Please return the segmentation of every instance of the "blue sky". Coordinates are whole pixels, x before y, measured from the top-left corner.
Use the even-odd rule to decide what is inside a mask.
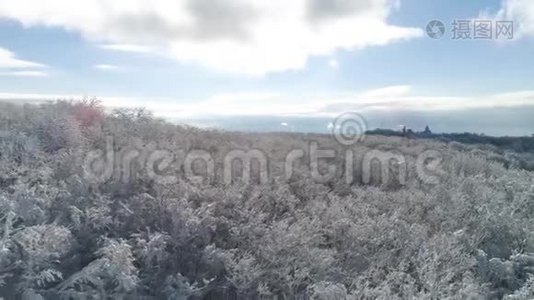
[[[210,117],[255,116],[327,117],[348,109],[379,115],[380,111],[394,112],[419,111],[447,114],[469,110],[530,108],[534,103],[534,2],[527,0],[482,1],[348,0],[306,0],[286,1],[208,0],[152,1],[150,6],[147,1],[82,1],[75,6],[66,0],[39,1],[0,1],[0,99],[17,100],[38,100],[68,97],[97,96],[108,106],[146,106],[158,115],[173,119],[194,119]],[[468,40],[452,39],[452,22],[456,19],[509,20],[514,21],[514,39]],[[426,24],[433,19],[444,21],[447,33],[440,39],[431,39],[424,32]],[[519,128],[512,133],[527,134],[530,128]],[[410,123],[410,119],[398,122]]]

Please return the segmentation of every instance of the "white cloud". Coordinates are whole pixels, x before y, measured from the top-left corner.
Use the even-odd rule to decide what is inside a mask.
[[[382,89],[369,91],[354,96],[323,102],[326,104],[316,113],[337,114],[349,111],[366,111],[375,110],[398,111],[414,110],[427,111],[447,111],[488,108],[499,108],[529,106],[534,106],[534,90],[517,91],[499,94],[483,95],[475,97],[457,96],[443,96],[427,95],[425,96],[413,95],[409,93],[410,87],[405,85],[404,92],[401,86],[387,87]],[[383,93],[376,93],[381,90],[384,91],[391,91],[390,96]]]
[[[46,66],[42,64],[17,58],[15,54],[11,51],[7,49],[0,47],[0,77],[45,77],[49,76],[46,72],[34,70],[45,68]]]
[[[98,43],[105,43],[100,47],[112,50],[136,52],[162,52],[181,62],[191,62],[226,71],[259,75],[271,72],[302,69],[310,56],[329,56],[339,49],[354,50],[366,47],[385,45],[393,42],[422,36],[422,29],[396,26],[387,23],[387,17],[399,2],[390,0],[266,0],[262,1],[246,0],[96,0],[78,1],[74,6],[70,0],[50,0],[46,1],[19,0],[0,2],[0,17],[18,20],[26,26],[54,26],[81,33],[87,38]]]
[[[345,112],[400,111],[452,111],[491,108],[506,108],[534,106],[534,90],[519,91],[475,97],[455,96],[418,96],[407,93],[401,94],[392,93],[388,96],[377,94],[373,97],[368,97],[378,90],[374,90],[342,97],[306,99],[288,99],[279,94],[266,92],[260,93],[241,93],[216,95],[203,100],[196,100],[180,101],[176,99],[158,99],[152,98],[148,101],[142,98],[98,96],[105,106],[109,109],[123,107],[129,108],[144,107],[154,112],[156,116],[172,119],[207,117],[234,116],[270,116],[333,117]],[[7,100],[19,102],[30,102],[63,99],[81,99],[82,95],[0,93],[0,100]],[[394,90],[394,87],[386,87],[381,90]]]
[[[1,72],[0,70],[0,76],[19,77],[48,77],[49,75],[48,73],[40,71],[11,71]]]
[[[517,38],[528,36],[534,36],[534,1],[530,0],[503,0],[501,8],[494,18],[497,20],[514,21],[514,36]]]
[[[4,48],[0,48],[0,68],[7,69],[18,69],[37,68],[41,68],[45,67],[45,65],[34,62],[23,60],[16,58],[14,53]]]
[[[407,85],[397,85],[395,86],[389,86],[363,92],[360,96],[360,97],[365,98],[379,98],[396,97],[403,96],[409,94],[411,90],[411,86]]]
[[[0,100],[2,101],[19,102],[23,103],[28,102],[40,102],[53,101],[61,99],[81,99],[80,95],[74,96],[75,95],[57,94],[46,94],[24,93],[18,93],[0,92]]]
[[[150,47],[138,45],[128,44],[102,44],[104,45],[99,45],[100,48],[107,50],[119,51],[123,52],[142,53],[149,53],[154,51]]]
[[[340,68],[339,67],[339,62],[335,59],[330,59],[328,62],[328,64],[331,68],[336,69]]]
[[[96,69],[106,71],[111,71],[119,69],[119,67],[115,65],[105,64],[98,64],[93,67]]]

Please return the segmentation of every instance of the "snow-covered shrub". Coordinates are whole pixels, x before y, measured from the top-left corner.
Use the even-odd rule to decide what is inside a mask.
[[[292,178],[285,178],[284,159],[291,150],[302,149],[308,155],[310,142],[340,154],[349,149],[339,145],[330,136],[294,134],[255,134],[209,131],[169,124],[154,118],[146,110],[120,110],[108,115],[102,114],[98,103],[60,102],[42,105],[1,106],[0,123],[7,131],[0,140],[0,284],[0,296],[9,299],[25,296],[40,299],[274,299],[532,299],[534,236],[534,174],[523,166],[530,158],[493,147],[421,140],[406,141],[396,137],[373,136],[350,149],[354,152],[354,182],[346,182],[343,177],[346,164],[342,156],[319,163],[327,171],[330,164],[337,166],[335,176],[324,182],[317,182],[312,175],[308,157],[295,162]],[[238,182],[227,184],[222,181],[225,155],[235,149],[245,150],[258,149],[269,157],[269,181],[263,184]],[[91,150],[105,150],[109,137],[113,137],[112,150],[115,158],[130,150],[139,150],[139,158],[131,164],[141,168],[125,180],[115,164],[110,180],[95,182],[84,176],[82,163]],[[406,182],[364,182],[361,167],[365,154],[372,150],[394,151],[406,160]],[[191,182],[184,174],[183,159],[190,149],[207,151],[213,158],[215,173],[211,181]],[[151,152],[164,149],[170,153],[175,161],[168,167],[176,179],[171,185],[156,180],[142,168]],[[436,184],[427,184],[417,177],[416,163],[419,155],[428,150],[439,153],[441,159]],[[387,165],[392,179],[400,169]]]

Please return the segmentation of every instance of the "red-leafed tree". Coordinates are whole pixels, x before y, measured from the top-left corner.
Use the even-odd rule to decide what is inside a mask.
[[[93,125],[99,122],[103,119],[104,115],[104,109],[100,101],[94,97],[90,99],[85,99],[81,101],[74,104],[72,108],[72,113],[75,119],[79,122],[82,127],[88,127]]]

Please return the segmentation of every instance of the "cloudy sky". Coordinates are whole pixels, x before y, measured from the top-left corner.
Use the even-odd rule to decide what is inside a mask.
[[[485,117],[479,113],[487,110],[495,120],[495,112],[506,111],[506,117],[491,123],[503,130],[487,128],[486,132],[500,134],[526,134],[534,132],[527,111],[534,112],[534,1],[530,0],[436,0],[430,1],[398,0],[87,0],[74,2],[65,0],[0,0],[0,99],[21,101],[98,96],[108,107],[127,106],[132,107],[145,106],[160,116],[178,120],[243,117],[276,117],[276,122],[285,117],[326,117],[349,111],[372,115],[383,126],[414,122],[413,115],[425,114],[441,118],[442,130],[485,130],[477,126]],[[429,38],[425,28],[432,19],[444,22],[445,35],[438,39]],[[493,33],[489,39],[474,39],[476,21],[490,21]],[[467,112],[478,112],[476,120],[456,128],[442,118],[455,115],[473,116]],[[466,39],[455,39],[454,21],[468,20],[473,27]],[[496,32],[498,21],[513,21],[513,38]],[[510,124],[510,118],[520,123]],[[405,117],[392,118],[392,114]]]

